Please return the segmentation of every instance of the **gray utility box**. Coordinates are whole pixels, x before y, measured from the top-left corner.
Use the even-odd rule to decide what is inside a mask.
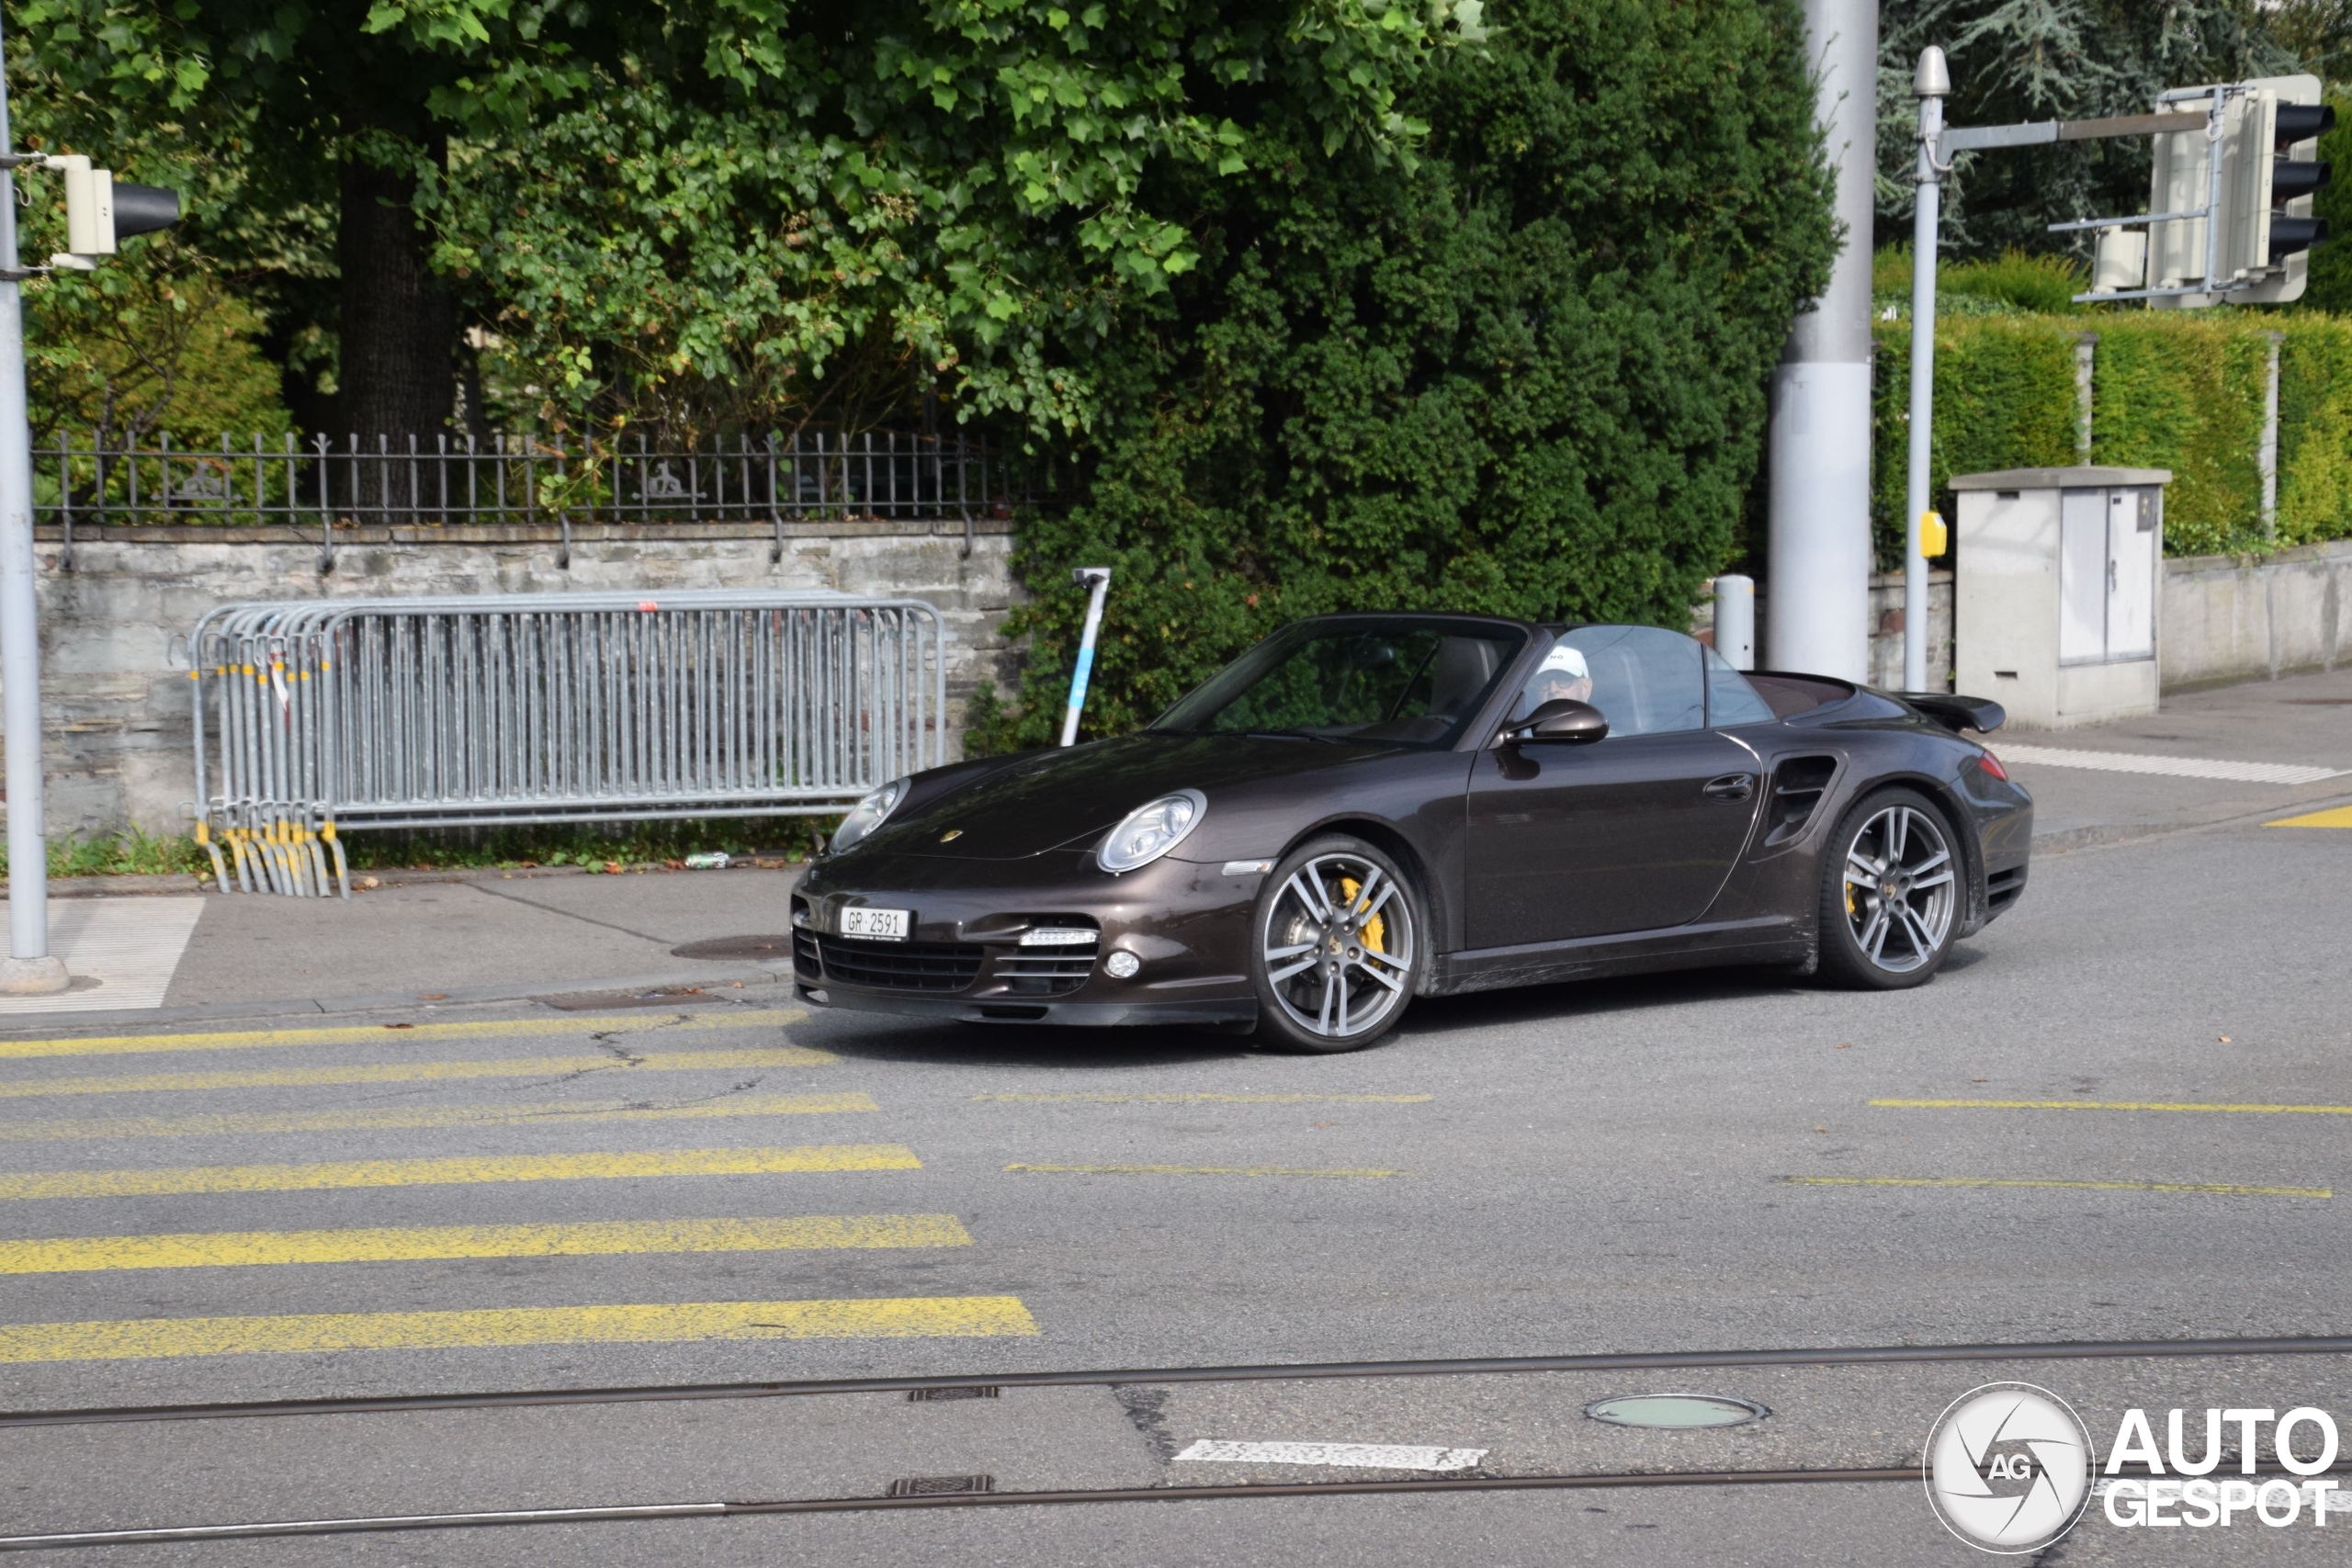
[[[2030,728],[2065,728],[2157,711],[2164,488],[2172,478],[2168,470],[2084,466],[1956,475],[1954,681],[1959,693],[1999,700],[2014,723]]]

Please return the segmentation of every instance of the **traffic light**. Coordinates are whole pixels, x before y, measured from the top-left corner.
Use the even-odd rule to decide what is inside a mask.
[[[115,182],[109,170],[92,167],[87,156],[68,154],[49,156],[45,164],[62,173],[67,205],[68,251],[51,256],[51,265],[88,271],[94,265],[92,258],[117,254],[118,241],[157,231],[176,222],[181,215],[179,193],[171,188]]]
[[[2216,94],[2222,96],[2221,168],[2217,189],[2210,159],[2214,141],[2204,129],[2157,135],[2151,191],[2152,213],[2199,214],[2151,224],[2145,277],[2149,288],[2186,290],[2150,299],[2158,308],[2193,308],[2220,302],[2283,303],[2301,297],[2307,283],[2308,249],[2326,238],[2325,223],[2312,215],[2312,195],[2329,181],[2331,170],[2316,157],[2318,138],[2335,126],[2335,110],[2323,103],[2320,79],[2305,73],[2166,93],[2164,107],[2172,112],[2211,113]],[[2203,211],[2213,203],[2212,236]],[[2119,241],[2114,260],[2129,265]]]

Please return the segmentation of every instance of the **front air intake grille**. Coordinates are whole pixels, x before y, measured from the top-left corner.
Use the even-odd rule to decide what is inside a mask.
[[[995,976],[1004,983],[1005,993],[1013,996],[1061,996],[1076,991],[1093,971],[1100,938],[1091,934],[1083,943],[1025,947],[1015,953],[1000,956],[995,964]]]
[[[964,990],[977,979],[984,950],[977,944],[906,942],[797,933],[818,949],[824,977],[843,983],[875,988],[947,993]]]
[[[796,977],[803,981],[814,983],[823,979],[821,958],[817,935],[803,929],[793,931],[793,954]]]

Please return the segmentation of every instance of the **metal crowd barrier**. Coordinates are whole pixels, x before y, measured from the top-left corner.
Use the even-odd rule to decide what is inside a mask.
[[[213,610],[191,632],[197,838],[209,850],[221,890],[350,896],[340,831],[835,812],[888,779],[941,762],[944,674],[939,612],[922,601],[722,590],[657,593],[587,592],[242,604]]]

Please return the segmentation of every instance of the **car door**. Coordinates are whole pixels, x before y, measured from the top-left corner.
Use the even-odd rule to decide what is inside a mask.
[[[1706,727],[1702,650],[1692,639],[1655,627],[1581,627],[1557,639],[1567,672],[1583,666],[1584,697],[1611,719],[1610,736],[1594,744],[1532,743],[1488,748],[1476,757],[1468,785],[1464,861],[1468,944],[1474,948],[1498,947],[1670,927],[1696,920],[1711,903],[1746,842],[1755,810],[1758,767],[1747,747]],[[1576,694],[1576,683],[1544,685],[1541,671],[1514,711],[1525,712],[1546,694]]]

